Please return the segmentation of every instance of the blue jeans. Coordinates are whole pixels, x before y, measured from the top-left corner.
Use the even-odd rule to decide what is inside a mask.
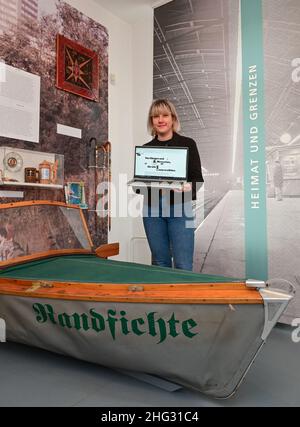
[[[178,269],[193,270],[194,236],[194,219],[191,201],[181,204],[170,205],[167,203],[164,204],[163,198],[160,198],[159,205],[149,206],[144,204],[143,215],[143,221],[146,234],[153,258],[153,264],[164,267],[172,267],[172,258],[173,256],[174,267]]]

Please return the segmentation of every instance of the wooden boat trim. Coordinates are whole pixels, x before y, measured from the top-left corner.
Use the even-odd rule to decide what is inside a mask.
[[[263,299],[260,294],[256,289],[250,289],[243,283],[210,283],[192,284],[188,283],[174,284],[119,284],[103,283],[93,284],[89,283],[34,281],[30,280],[8,279],[0,279],[0,295],[10,295],[23,297],[84,301],[107,302],[144,303],[175,304],[263,304]]]
[[[84,215],[82,209],[78,208],[80,209],[80,214],[81,218],[84,228],[85,231],[91,248],[93,247],[93,242],[90,234],[89,231]]]
[[[60,206],[73,209],[80,209],[80,207],[76,205],[67,204],[63,202],[44,200],[31,200],[29,201],[16,202],[6,203],[0,204],[0,209],[16,208],[20,207],[36,205],[47,205]]]

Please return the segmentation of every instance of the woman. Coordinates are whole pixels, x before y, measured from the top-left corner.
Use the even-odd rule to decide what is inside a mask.
[[[145,145],[157,147],[166,146],[189,147],[188,166],[188,182],[184,184],[181,190],[166,190],[148,189],[148,199],[144,197],[143,221],[146,234],[151,251],[154,264],[165,267],[172,267],[172,257],[175,268],[188,270],[192,270],[193,266],[194,238],[194,221],[191,201],[196,199],[197,183],[203,183],[200,158],[195,141],[177,133],[180,127],[178,116],[174,106],[169,100],[160,99],[153,102],[150,108],[148,118],[148,128],[154,139]],[[154,193],[159,191],[158,198]]]

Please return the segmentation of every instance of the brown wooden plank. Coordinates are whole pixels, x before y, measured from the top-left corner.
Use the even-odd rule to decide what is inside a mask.
[[[12,295],[25,297],[70,300],[93,301],[128,302],[132,303],[197,304],[263,304],[263,300],[259,292],[255,289],[248,289],[244,283],[198,284],[148,284],[142,285],[130,284],[89,284],[28,281],[4,279],[0,279],[0,294],[5,295]],[[140,288],[141,290],[133,291]]]
[[[74,209],[79,209],[81,208],[77,205],[73,205],[67,204],[63,202],[54,201],[46,200],[28,200],[30,201],[15,202],[3,204],[0,204],[0,209],[16,208],[20,207],[38,205],[46,205],[61,206]]]
[[[101,258],[106,258],[111,256],[115,256],[119,254],[119,243],[112,243],[110,244],[104,244],[99,246],[95,251],[96,255]]]

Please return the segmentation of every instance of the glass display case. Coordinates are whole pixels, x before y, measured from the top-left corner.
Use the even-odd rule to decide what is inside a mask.
[[[59,189],[63,189],[64,179],[64,156],[59,154],[42,152],[22,149],[18,149],[11,147],[5,146],[0,148],[0,185],[37,187]]]

